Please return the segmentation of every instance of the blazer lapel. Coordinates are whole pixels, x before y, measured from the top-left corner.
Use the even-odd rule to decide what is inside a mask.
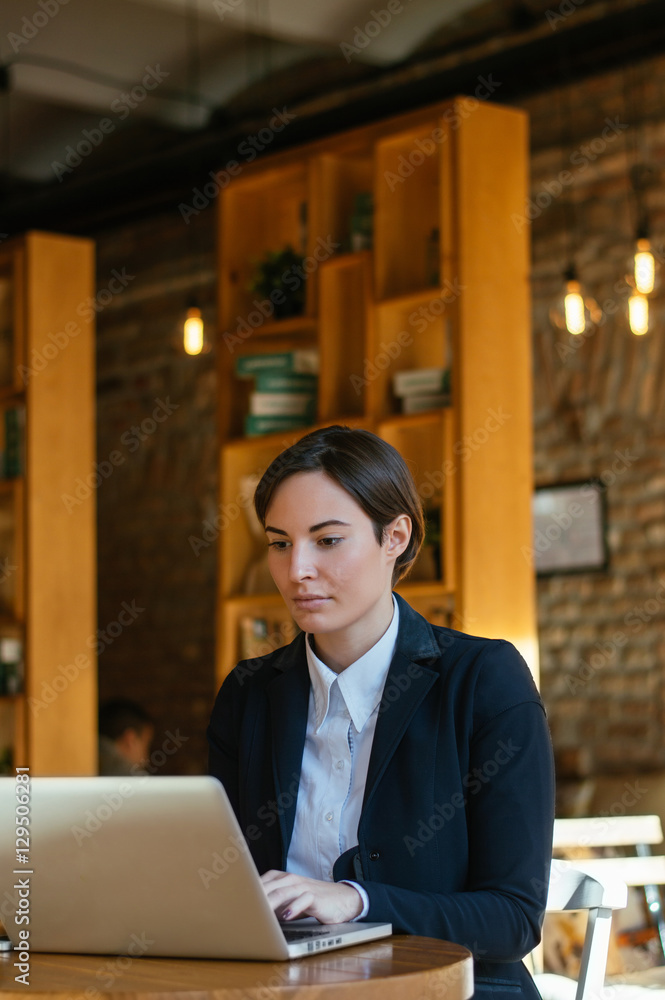
[[[289,648],[289,653],[276,665],[281,672],[267,687],[270,709],[272,733],[273,771],[283,849],[283,869],[285,864],[295,819],[297,796],[306,731],[310,682],[304,645],[305,638],[303,633],[300,642]]]
[[[380,706],[370,758],[363,802],[364,812],[404,733],[421,703],[439,676],[439,672],[427,666],[427,662],[438,662],[442,655],[429,624],[400,597],[395,595],[399,604],[400,622],[397,646],[388,673]]]

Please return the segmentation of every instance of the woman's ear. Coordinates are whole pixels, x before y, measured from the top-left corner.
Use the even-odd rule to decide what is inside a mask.
[[[385,529],[385,536],[386,552],[392,557],[396,558],[405,551],[409,543],[412,531],[412,522],[410,516],[406,514],[400,515],[387,525]]]

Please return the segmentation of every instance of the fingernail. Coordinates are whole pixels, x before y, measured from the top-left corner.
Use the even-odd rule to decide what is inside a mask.
[[[289,919],[292,914],[292,910],[288,909],[283,912],[283,919]]]

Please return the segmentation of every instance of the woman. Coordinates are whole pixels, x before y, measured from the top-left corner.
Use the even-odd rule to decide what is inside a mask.
[[[255,507],[268,539],[270,572],[302,634],[287,647],[237,666],[220,689],[209,727],[210,771],[224,783],[277,916],[286,920],[309,915],[325,923],[359,919],[392,922],[395,932],[438,937],[468,946],[476,960],[476,990],[538,995],[520,959],[538,943],[547,890],[553,819],[553,776],[550,741],[542,705],[525,662],[509,642],[474,637],[431,625],[391,590],[415,561],[424,531],[421,503],[408,467],[395,449],[370,432],[332,426],[311,433],[275,459],[256,488]]]

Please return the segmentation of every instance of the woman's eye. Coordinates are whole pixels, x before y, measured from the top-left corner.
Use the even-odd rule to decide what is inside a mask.
[[[280,551],[284,550],[288,546],[288,542],[281,540],[277,540],[268,543],[268,547]]]
[[[326,537],[319,540],[323,547],[333,547],[343,540],[339,537]]]

